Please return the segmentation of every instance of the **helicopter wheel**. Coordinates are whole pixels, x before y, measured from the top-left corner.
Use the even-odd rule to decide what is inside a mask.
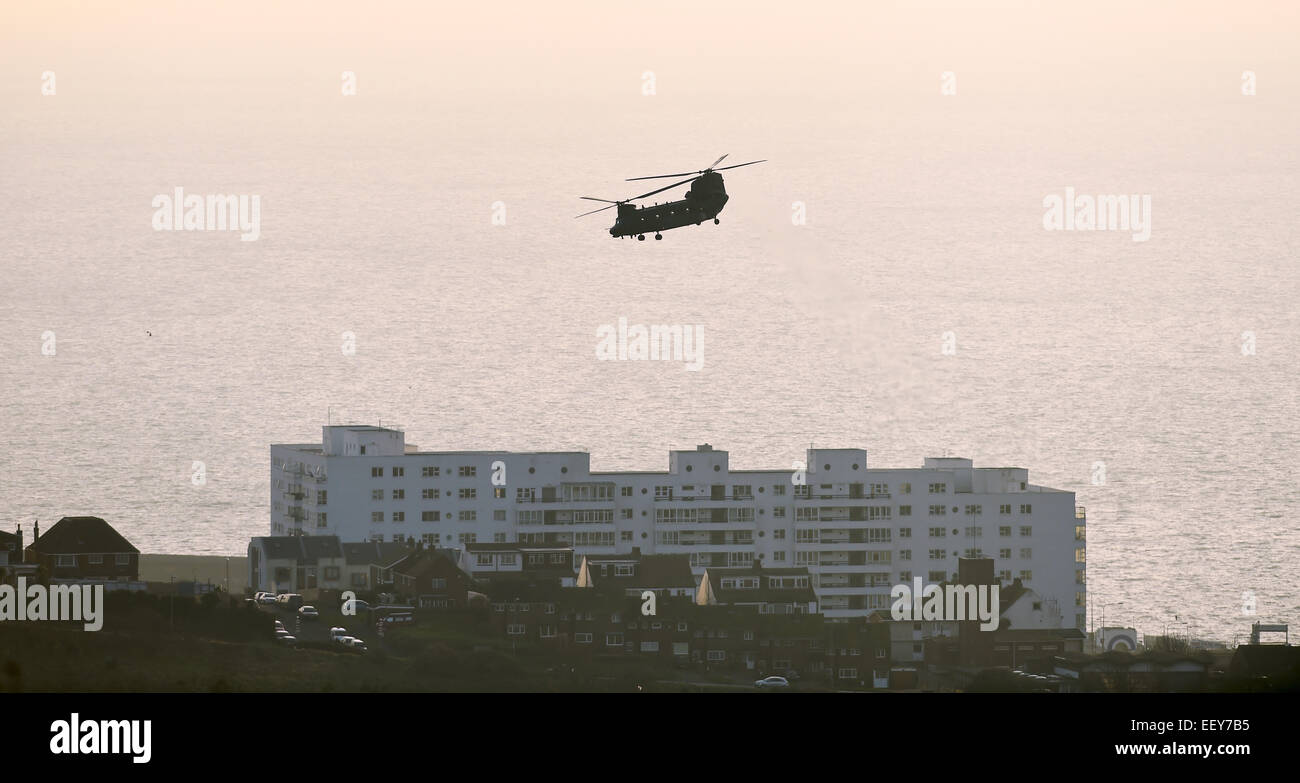
[[[717,225],[720,224],[720,220],[716,218],[715,218],[713,222]]]
[[[658,233],[655,234],[655,238],[656,240],[660,240],[662,239],[662,235]]]
[[[638,241],[643,241],[646,239],[645,238],[644,234],[641,234],[637,236]]]

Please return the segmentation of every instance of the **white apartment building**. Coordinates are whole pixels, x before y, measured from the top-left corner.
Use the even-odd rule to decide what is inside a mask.
[[[1017,578],[1058,609],[1063,627],[1086,627],[1085,514],[1075,507],[1075,493],[1030,484],[1025,468],[975,468],[968,458],[926,458],[922,468],[869,469],[864,449],[808,449],[805,474],[784,470],[730,470],[727,453],[708,446],[670,451],[667,471],[593,472],[586,452],[419,451],[396,427],[325,425],[321,443],[271,445],[271,535],[337,535],[343,542],[416,539],[443,548],[473,543],[514,543],[573,546],[577,557],[617,553],[688,554],[697,580],[707,567],[808,567],[821,611],[830,619],[860,616],[891,608],[890,588],[920,575],[927,583],[956,579],[958,556],[991,556],[1003,585]]]

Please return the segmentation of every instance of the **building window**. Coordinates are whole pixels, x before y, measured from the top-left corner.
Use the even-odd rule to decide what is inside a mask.
[[[928,532],[930,537],[946,537],[947,529],[942,527],[931,527]]]
[[[574,638],[576,644],[592,644],[592,633],[581,633],[575,633]]]
[[[372,478],[379,478],[383,477],[383,468],[377,466],[372,468],[371,474]]]
[[[493,517],[494,521],[501,522],[506,521],[506,510],[493,510]]]
[[[941,560],[946,559],[947,555],[946,550],[940,549],[931,549],[929,552],[929,560]]]
[[[396,523],[404,522],[404,512],[393,512],[392,521]]]
[[[910,494],[912,488],[910,482],[904,482],[899,485],[900,494]]]
[[[899,508],[899,517],[907,517],[912,515],[912,509],[911,505],[900,505]]]
[[[605,636],[605,640],[606,646],[613,647],[621,647],[624,643],[624,637],[622,633],[607,633]]]
[[[1032,559],[1032,548],[1021,548],[1020,551],[1020,559]]]
[[[1032,536],[1032,526],[1021,526],[1019,529],[1019,534],[1023,537],[1027,537]]]
[[[317,527],[322,528],[327,527],[327,516],[326,512],[317,512],[316,517]]]
[[[75,567],[77,564],[75,555],[56,555],[56,567]]]
[[[89,564],[94,565],[103,565],[103,554],[92,554],[88,556]]]
[[[630,486],[624,486],[620,488],[620,495],[625,497],[632,496],[633,492],[632,493],[633,488]]]
[[[911,528],[899,528],[899,539],[907,538],[911,538]]]
[[[1011,559],[1011,548],[1004,548],[999,550],[999,558],[1004,559]]]
[[[392,472],[392,477],[404,477],[404,467],[393,467]]]
[[[463,477],[476,477],[476,466],[458,466],[458,476]]]
[[[463,510],[459,512],[458,517],[459,521],[466,522],[476,521],[476,512],[473,510]]]
[[[1001,504],[999,507],[999,514],[1004,515],[1011,515],[1011,504]]]
[[[929,494],[942,494],[946,493],[946,483],[931,483],[929,486]]]
[[[404,500],[405,495],[404,493],[404,489],[393,489],[392,492],[392,500]]]
[[[435,510],[436,511],[423,511],[421,515],[421,521],[426,522],[435,522],[440,520],[440,512]]]
[[[121,566],[126,566],[130,565],[130,554],[119,554],[115,556],[115,561],[116,565]]]
[[[316,501],[317,505],[327,505],[327,490],[318,490],[316,494]]]
[[[384,498],[383,491],[382,489],[373,489],[371,492],[371,498],[373,502],[382,502]]]
[[[494,487],[493,490],[493,497],[496,499],[504,499],[506,496],[506,489],[503,487]]]
[[[507,627],[507,634],[511,636],[523,636],[525,633],[525,625],[521,624],[509,624]]]
[[[1020,514],[1025,515],[1032,514],[1032,504],[1020,504]]]
[[[461,545],[472,543],[476,543],[476,533],[462,533],[458,535],[458,541]]]
[[[422,499],[427,500],[436,500],[440,498],[440,489],[426,488],[422,490]]]
[[[421,475],[425,478],[438,477],[440,470],[438,466],[423,466],[421,469]]]
[[[378,511],[376,512],[372,512],[371,519],[372,523],[380,523],[384,522],[384,513]]]
[[[461,500],[471,500],[476,499],[477,491],[475,488],[462,488],[458,490],[458,498]]]
[[[947,505],[939,504],[937,505],[929,505],[929,516],[942,516],[946,514]]]

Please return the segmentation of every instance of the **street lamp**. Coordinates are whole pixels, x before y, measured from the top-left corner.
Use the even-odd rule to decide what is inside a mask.
[[[1102,638],[1102,651],[1105,652],[1104,635],[1104,627],[1105,629],[1104,619],[1105,609],[1107,605],[1106,603],[1100,603],[1101,613],[1101,624],[1099,629],[1099,633]],[[1124,602],[1121,601],[1117,602],[1113,602],[1109,605],[1118,607],[1124,605]]]

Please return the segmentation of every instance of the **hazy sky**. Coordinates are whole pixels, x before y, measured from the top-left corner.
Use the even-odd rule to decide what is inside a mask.
[[[407,3],[275,2],[235,0],[217,5],[187,2],[7,2],[0,25],[0,88],[6,96],[39,99],[38,76],[55,69],[65,98],[88,92],[128,107],[153,95],[187,94],[297,103],[335,96],[341,70],[356,70],[365,97],[399,94],[408,110],[413,96],[432,101],[458,93],[525,101],[569,94],[597,102],[638,97],[643,71],[654,71],[660,97],[809,93],[869,106],[871,96],[900,91],[927,97],[937,92],[940,71],[957,72],[963,96],[1124,94],[1147,99],[1237,82],[1246,68],[1259,73],[1260,95],[1294,95],[1300,72],[1294,67],[1300,5],[1286,0],[1255,2],[891,2],[794,3],[714,2]]]

